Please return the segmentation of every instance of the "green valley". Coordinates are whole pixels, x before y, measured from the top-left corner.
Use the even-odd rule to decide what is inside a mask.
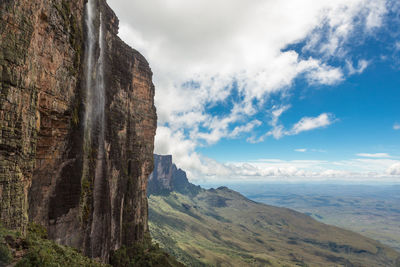
[[[153,239],[158,242],[170,253],[189,266],[394,266],[399,265],[399,253],[373,240],[352,232],[318,222],[307,215],[284,208],[279,208],[257,203],[248,199],[236,192],[225,187],[216,189],[204,190],[193,197],[174,192],[162,195],[151,195],[149,199],[149,225]]]

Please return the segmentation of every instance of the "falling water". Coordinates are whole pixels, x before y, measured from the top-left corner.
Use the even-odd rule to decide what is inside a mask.
[[[90,252],[91,256],[105,258],[107,251],[105,243],[107,238],[107,217],[104,212],[107,203],[104,202],[107,185],[104,168],[105,154],[104,144],[105,138],[105,92],[104,69],[105,58],[104,35],[104,29],[101,12],[98,17],[95,11],[100,9],[96,5],[96,0],[89,0],[87,4],[86,11],[87,40],[86,47],[86,106],[84,120],[84,148],[83,179],[92,176],[93,193],[92,198],[92,216],[90,238]],[[92,153],[89,151],[97,151],[95,161],[91,158]],[[99,27],[95,28],[97,17],[99,20]],[[94,170],[90,170],[90,166],[94,166]]]
[[[92,124],[91,116],[93,112],[93,86],[92,88],[93,80],[93,68],[94,46],[95,42],[94,25],[94,20],[93,16],[94,10],[94,0],[89,0],[86,7],[86,18],[85,20],[87,29],[86,42],[86,51],[85,55],[86,63],[86,106],[84,118],[85,142],[90,138],[90,131]]]
[[[87,100],[84,122],[85,131],[88,132],[92,131],[94,126],[99,123],[100,133],[104,135],[104,103],[105,105],[104,96],[104,56],[103,25],[100,13],[100,25],[98,29],[95,29],[95,22],[96,16],[95,11],[94,0],[89,0],[87,4],[86,13],[87,36],[86,55],[86,102]],[[98,42],[100,51],[99,56],[95,62],[95,48]],[[96,30],[99,30],[99,39],[97,40]]]

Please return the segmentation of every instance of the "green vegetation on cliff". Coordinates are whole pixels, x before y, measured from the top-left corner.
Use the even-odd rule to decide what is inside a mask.
[[[174,258],[169,255],[163,250],[159,246],[158,244],[153,244],[149,235],[147,235],[143,243],[138,243],[129,247],[124,246],[118,250],[114,252],[111,256],[111,262],[112,266],[119,267],[133,267],[138,266],[161,267],[184,267],[184,265],[180,263]]]
[[[124,247],[114,252],[111,257],[111,265],[100,263],[84,256],[77,250],[73,248],[56,244],[55,242],[47,239],[47,232],[42,226],[35,224],[30,224],[28,230],[27,237],[22,236],[20,232],[8,230],[0,225],[0,267],[10,265],[18,267],[49,267],[70,266],[93,267],[104,267],[108,266],[125,267],[135,266],[152,267],[185,267],[180,263],[170,256],[156,244],[152,243],[149,236],[143,243],[138,243],[128,248]]]
[[[8,230],[0,226],[0,266],[7,266],[8,264],[12,264],[17,267],[43,267],[74,266],[97,267],[109,266],[97,262],[84,256],[76,250],[70,247],[62,246],[57,244],[53,241],[47,239],[47,231],[42,227],[35,224],[30,224],[28,230],[26,237],[22,236],[19,232]]]

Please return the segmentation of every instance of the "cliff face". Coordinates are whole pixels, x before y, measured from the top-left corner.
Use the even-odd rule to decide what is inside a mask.
[[[73,246],[82,250],[89,256],[107,259],[110,250],[118,249],[122,244],[129,245],[142,239],[148,230],[146,189],[147,179],[153,167],[153,145],[156,126],[156,116],[154,104],[154,89],[151,70],[146,60],[117,37],[118,19],[104,0],[94,2],[95,45],[93,50],[95,66],[99,65],[100,54],[103,53],[104,81],[103,129],[98,120],[89,129],[84,122],[90,99],[86,86],[88,77],[99,77],[98,67],[88,75],[87,48],[88,31],[85,21],[85,0],[3,0],[0,4],[0,128],[0,219],[5,226],[25,231],[28,221],[40,223],[48,229],[50,237],[62,244]],[[100,40],[104,47],[100,50]]]
[[[158,155],[154,154],[154,171],[150,174],[148,184],[148,195],[158,195],[167,194],[174,191],[184,194],[195,195],[201,191],[201,187],[191,184],[188,180],[186,174],[183,170],[177,168],[175,164],[173,164],[171,155]]]
[[[68,2],[54,1],[30,1],[26,0],[18,1],[7,0],[0,3],[1,16],[0,21],[1,48],[0,53],[0,84],[1,88],[0,103],[0,123],[1,127],[0,148],[0,169],[1,219],[6,226],[25,230],[28,219],[28,194],[35,171],[46,169],[48,173],[43,177],[33,179],[40,179],[43,184],[43,195],[48,196],[55,181],[54,172],[59,171],[59,166],[65,163],[64,155],[66,151],[67,139],[72,127],[72,113],[79,88],[79,80],[82,39],[83,35],[81,30],[83,7],[83,1],[74,1],[73,9]]]

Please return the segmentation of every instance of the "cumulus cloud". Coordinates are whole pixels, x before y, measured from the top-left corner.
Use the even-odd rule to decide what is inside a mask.
[[[299,122],[295,124],[290,132],[290,134],[298,134],[305,131],[308,131],[323,127],[325,127],[333,123],[333,119],[331,114],[324,113],[314,118],[310,117],[306,117],[302,118]]]
[[[224,138],[239,138],[247,135],[250,142],[264,141],[266,137],[271,136],[277,139],[328,126],[334,122],[333,115],[325,112],[314,118],[307,114],[299,114],[299,122],[288,128],[279,122],[279,117],[291,106],[283,103],[274,107],[268,106],[268,99],[275,97],[279,99],[287,98],[296,80],[302,78],[311,85],[333,85],[342,81],[350,75],[362,73],[368,65],[368,60],[358,60],[356,64],[347,57],[346,45],[357,31],[357,38],[361,39],[380,27],[386,11],[386,0],[341,0],[331,1],[309,0],[282,0],[278,1],[266,0],[246,1],[242,0],[196,1],[176,0],[170,1],[158,0],[134,1],[114,0],[108,2],[120,18],[120,37],[134,48],[139,50],[148,59],[153,70],[156,89],[155,101],[159,119],[155,145],[155,153],[173,154],[175,161],[183,168],[204,174],[215,169],[225,174],[231,169],[196,153],[196,147],[214,144]],[[265,134],[257,137],[255,130],[262,127],[271,129]],[[291,44],[301,44],[301,49],[290,49]],[[266,118],[265,122],[257,116],[267,111]],[[219,112],[213,111],[217,107]]]
[[[400,176],[400,162],[398,163],[396,163],[389,167],[387,173],[391,175],[393,175]]]
[[[279,139],[285,136],[296,135],[306,131],[314,130],[320,128],[326,127],[335,122],[334,116],[332,114],[324,113],[316,117],[303,117],[300,121],[293,125],[290,130],[285,129],[285,128],[279,121],[279,117],[291,106],[285,105],[287,106],[274,107],[271,113],[272,120],[268,123],[272,126],[272,129],[265,134],[257,138],[251,137],[247,139],[250,143],[256,143],[264,141],[267,137],[271,136],[275,138],[275,139]]]
[[[378,27],[386,10],[384,0],[324,1],[307,0],[303,1],[283,0],[278,3],[273,1],[264,1],[222,0],[217,2],[206,0],[195,3],[182,0],[170,1],[155,0],[143,1],[129,1],[117,0],[109,2],[121,19],[120,36],[130,44],[145,54],[154,70],[155,82],[157,86],[156,100],[161,123],[168,122],[189,111],[204,112],[203,108],[206,103],[221,101],[228,97],[231,83],[236,80],[246,102],[253,98],[261,98],[271,92],[279,91],[292,84],[293,80],[302,73],[306,73],[308,80],[312,83],[332,84],[343,79],[342,68],[331,66],[317,58],[300,59],[298,54],[295,50],[281,51],[288,45],[306,39],[307,48],[317,50],[318,46],[331,47],[318,49],[333,54],[347,39],[356,28],[362,26],[367,30]],[[198,88],[190,89],[181,85],[189,81],[197,81]],[[323,32],[329,32],[329,39],[318,36]]]
[[[302,148],[298,149],[296,149],[293,151],[298,152],[304,152],[302,153],[307,152],[307,149],[303,148]]]
[[[205,181],[211,182],[215,180],[228,182],[243,181],[256,181],[260,182],[277,181],[322,181],[331,180],[354,181],[400,181],[400,162],[395,160],[385,159],[365,159],[367,160],[354,159],[338,161],[314,160],[292,160],[268,159],[260,159],[260,160],[248,162],[233,162],[222,164],[214,161],[212,164],[213,168],[205,175],[197,172],[191,173],[193,180],[200,182]]]
[[[393,125],[393,129],[396,130],[400,130],[400,124],[398,123],[396,123]]]
[[[332,67],[331,66],[321,65],[323,66],[318,66],[315,70],[309,71],[306,75],[307,78],[310,84],[321,84],[332,85],[339,82],[343,80],[343,74],[341,69]]]
[[[357,153],[359,154],[355,154],[360,157],[375,158],[390,158],[391,156],[389,154],[385,153]]]

